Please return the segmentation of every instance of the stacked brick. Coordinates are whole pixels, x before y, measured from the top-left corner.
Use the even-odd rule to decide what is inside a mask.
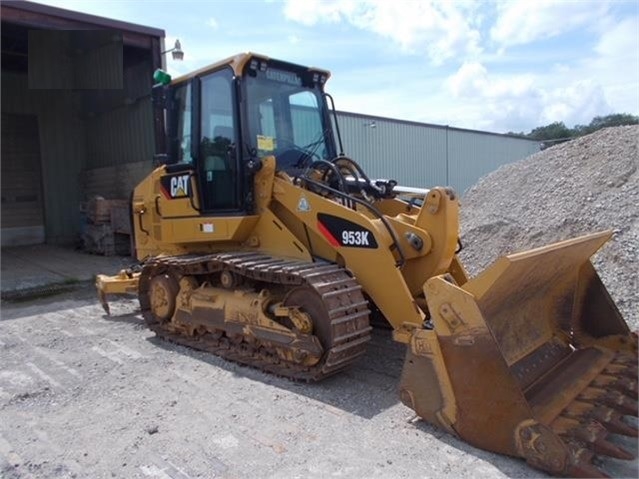
[[[129,207],[127,200],[108,200],[96,195],[85,206],[87,224],[82,234],[82,241],[84,250],[91,253],[109,256],[130,254],[131,233]]]

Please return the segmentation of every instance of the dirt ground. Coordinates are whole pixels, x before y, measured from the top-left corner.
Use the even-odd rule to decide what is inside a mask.
[[[307,478],[344,477],[348,478],[501,477],[525,478],[546,477],[521,461],[478,450],[414,418],[413,412],[398,401],[397,391],[404,349],[392,341],[389,330],[376,330],[367,355],[348,371],[317,384],[295,383],[156,339],[144,326],[135,300],[112,301],[113,316],[107,318],[89,288],[56,297],[15,304],[3,304],[0,334],[0,477],[9,478],[150,478]],[[615,477],[637,476],[636,464],[610,460],[607,468]]]

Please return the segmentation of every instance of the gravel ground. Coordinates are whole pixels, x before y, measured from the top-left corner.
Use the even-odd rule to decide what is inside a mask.
[[[614,231],[613,237],[594,257],[594,265],[631,328],[635,330],[639,327],[638,293],[639,249],[639,179],[639,125],[604,129],[590,135],[557,145],[518,162],[506,165],[483,178],[463,195],[461,209],[462,241],[465,247],[460,256],[471,274],[477,274],[502,254],[529,249],[588,233],[610,229]]]
[[[0,477],[8,479],[27,478],[263,478],[422,478],[426,477],[477,478],[530,478],[547,476],[528,467],[523,461],[478,450],[418,420],[411,410],[399,403],[397,391],[404,351],[403,345],[393,342],[389,330],[376,330],[367,354],[350,370],[316,384],[296,383],[156,339],[144,326],[135,301],[125,299],[112,302],[113,317],[105,316],[91,289],[54,298],[15,305],[3,305],[0,338]]]
[[[16,305],[3,304],[0,337],[0,477],[4,479],[55,478],[138,478],[169,479],[210,478],[408,478],[543,478],[548,476],[527,466],[523,461],[479,450],[417,419],[412,411],[398,401],[398,385],[405,349],[393,341],[388,330],[376,329],[366,355],[349,370],[316,384],[296,383],[159,340],[144,325],[136,301],[124,299],[111,302],[113,316],[105,316],[91,289],[82,291]],[[601,466],[613,477],[638,477],[639,462],[605,459]],[[637,450],[636,440],[613,435],[612,440],[628,450]]]

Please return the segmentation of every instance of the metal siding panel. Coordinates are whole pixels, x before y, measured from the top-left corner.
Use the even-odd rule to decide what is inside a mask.
[[[26,75],[10,74],[2,73],[2,112],[7,113],[24,113],[38,115],[42,172],[42,183],[45,218],[46,241],[50,243],[59,243],[72,242],[79,227],[79,215],[80,189],[79,174],[83,165],[86,150],[84,126],[75,109],[75,96],[71,90],[39,90],[29,89]]]
[[[38,106],[44,103],[49,92],[46,90],[29,90],[27,87],[28,81],[27,76],[14,73],[3,73],[1,78],[2,82],[2,90],[1,102],[2,112],[16,114],[37,114]]]
[[[93,43],[103,43],[93,49],[79,53],[74,59],[74,77],[75,87],[79,89],[123,89],[123,46],[121,33],[106,30],[104,31],[87,31],[75,32],[75,41],[82,41],[78,37],[90,35],[89,41],[93,39]]]
[[[32,60],[44,66],[38,75],[34,64],[30,70],[37,86],[64,88],[56,90],[28,88],[30,78],[25,74],[2,72],[2,92],[1,105],[3,113],[38,115],[40,134],[43,193],[47,242],[57,243],[73,241],[80,227],[79,203],[82,199],[83,184],[80,178],[87,165],[103,162],[114,164],[118,171],[123,171],[127,182],[134,176],[139,177],[144,169],[138,163],[134,171],[118,166],[127,161],[147,160],[150,171],[154,150],[153,121],[150,100],[152,70],[149,61],[129,67],[124,87],[117,90],[95,90],[73,91],[69,80],[73,78],[72,70],[90,84],[102,79],[111,80],[115,71],[122,71],[122,48],[113,55],[107,55],[111,60],[104,62],[105,55],[97,55],[73,62],[66,53],[67,32],[56,32],[42,41],[41,48],[34,48]],[[119,112],[113,110],[114,103],[122,107]]]
[[[2,137],[1,144],[2,156],[1,169],[2,205],[1,226],[3,231],[7,228],[18,228],[39,226],[43,229],[44,222],[43,207],[43,198],[41,184],[41,158],[37,115],[16,115],[2,114],[1,133]],[[38,235],[34,240],[39,240]]]
[[[153,125],[153,118],[150,94],[152,73],[148,62],[142,62],[125,70],[124,79],[125,89],[115,98],[111,97],[104,100],[104,105],[112,105],[108,111],[102,112],[87,120],[88,155],[87,164],[88,169],[110,166],[122,165],[128,163],[148,160],[150,164],[155,151]]]
[[[539,151],[539,143],[535,141],[504,136],[491,135],[450,129],[449,134],[449,165],[448,165],[450,185],[459,192],[462,193],[476,183],[478,179],[505,164],[517,161]]]
[[[445,136],[439,128],[402,123],[387,119],[369,118],[338,112],[338,117],[346,154],[358,162],[371,178],[394,179],[404,186],[427,187],[446,184],[445,157]]]
[[[73,69],[73,61],[70,55],[69,32],[65,31],[41,30],[29,30],[28,35],[29,48],[28,53],[28,84],[30,89],[70,89],[74,88]]]
[[[138,81],[131,78],[133,95],[138,95],[143,89],[138,85],[145,84],[148,88],[144,96],[131,104],[105,114],[98,115],[85,121],[78,117],[74,107],[77,94],[67,90],[28,90],[26,75],[2,73],[2,111],[8,113],[29,113],[38,115],[40,127],[40,137],[43,172],[43,189],[47,242],[56,243],[72,241],[79,228],[79,204],[83,199],[83,186],[79,180],[82,169],[103,166],[117,166],[132,162],[147,161],[150,167],[154,151],[153,122],[150,100],[150,79],[149,66],[134,68],[133,76],[138,76]]]
[[[396,179],[401,185],[418,187],[451,186],[460,193],[471,186],[482,176],[507,163],[517,161],[539,151],[539,143],[533,140],[426,124],[422,124],[342,112],[337,113],[346,154],[360,163],[371,177]]]
[[[134,98],[146,97],[150,94],[152,87],[152,75],[153,73],[151,65],[149,61],[144,61],[137,64],[130,66],[125,69],[123,78],[124,82],[124,88],[127,93],[127,97]]]
[[[301,146],[311,145],[322,138],[317,136],[321,131],[320,119],[317,110],[304,107],[298,107],[293,105],[291,109],[291,114],[294,127],[295,140],[298,145]]]
[[[154,152],[153,123],[150,99],[145,99],[133,105],[119,108],[87,121],[89,154],[86,165],[89,169],[107,166],[114,166],[134,162],[147,160],[151,163]]]
[[[79,225],[79,214],[80,188],[79,177],[84,161],[84,142],[83,125],[80,119],[74,113],[71,100],[57,105],[53,104],[45,110],[41,111],[41,131],[40,138],[42,149],[43,173],[43,185],[45,201],[45,220],[47,243],[63,243],[73,241]]]

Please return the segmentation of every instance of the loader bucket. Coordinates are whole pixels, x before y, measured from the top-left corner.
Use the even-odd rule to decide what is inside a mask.
[[[589,259],[611,236],[611,232],[602,232],[503,257],[478,276],[460,287],[447,275],[430,278],[424,288],[434,328],[414,331],[408,351],[400,385],[402,401],[424,418],[480,448],[524,458],[532,466],[557,475],[577,477],[608,477],[592,463],[597,454],[630,460],[634,455],[610,442],[610,433],[637,436],[637,430],[624,421],[623,415],[637,415],[637,336],[630,331],[597,274]]]

